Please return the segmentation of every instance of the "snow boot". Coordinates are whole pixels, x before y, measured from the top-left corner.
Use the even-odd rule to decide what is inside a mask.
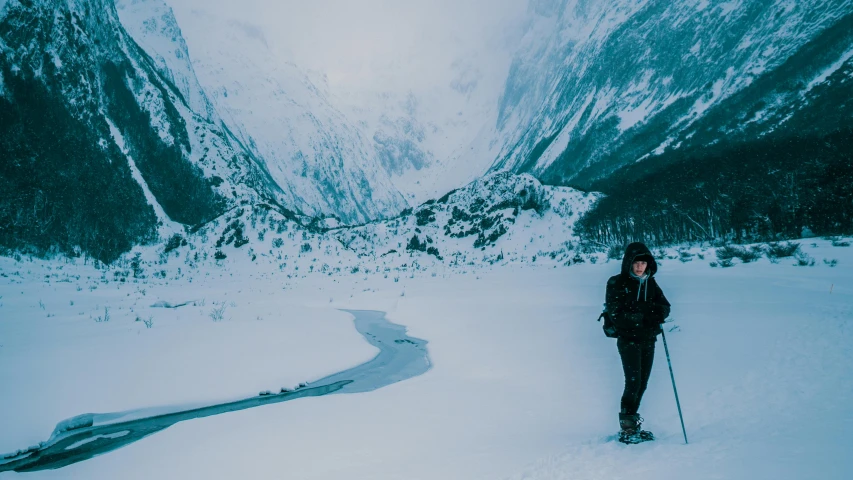
[[[654,436],[651,432],[641,429],[643,419],[637,414],[632,414],[620,413],[619,418],[621,430],[619,436],[619,441],[628,444],[636,444],[641,442],[654,440]]]
[[[641,429],[643,419],[637,414],[632,414],[620,413],[619,416],[621,430],[619,436],[619,441],[628,444],[635,444],[647,441],[651,441],[655,439],[652,432]]]
[[[638,419],[637,420],[637,434],[642,441],[651,441],[656,440],[652,432],[646,430],[642,430],[642,422],[645,420],[637,414]]]
[[[619,436],[619,441],[628,444],[635,444],[643,441],[639,434],[639,418],[640,418],[638,414],[619,413],[619,421],[621,429]]]

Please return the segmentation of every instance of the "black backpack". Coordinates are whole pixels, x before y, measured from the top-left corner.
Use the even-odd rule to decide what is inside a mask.
[[[605,336],[609,338],[617,338],[618,334],[617,330],[609,314],[605,310],[599,315],[598,321],[601,321],[602,317],[604,319],[602,327],[604,332]]]

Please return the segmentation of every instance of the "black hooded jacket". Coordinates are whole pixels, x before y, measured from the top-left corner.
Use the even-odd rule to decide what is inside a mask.
[[[661,333],[660,325],[670,314],[670,304],[655,280],[654,276],[658,269],[657,264],[649,249],[642,243],[637,242],[628,245],[623,259],[621,273],[608,279],[606,291],[606,310],[617,329],[619,338],[637,341],[655,341],[657,335]],[[638,259],[647,261],[646,280],[642,282],[631,274],[632,264]]]

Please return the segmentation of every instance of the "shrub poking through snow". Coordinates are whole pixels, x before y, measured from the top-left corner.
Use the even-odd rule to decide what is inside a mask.
[[[427,242],[421,242],[417,235],[413,235],[407,244],[406,251],[419,251],[426,252],[427,248]]]
[[[834,239],[831,243],[833,247],[848,247],[851,245],[849,241],[844,240],[840,239]]]
[[[763,252],[761,247],[754,247],[750,248],[727,245],[716,250],[716,256],[721,262],[721,266],[727,266],[722,264],[723,261],[727,261],[731,262],[734,258],[738,258],[744,263],[749,263],[761,258]]]
[[[724,246],[716,250],[716,256],[719,260],[735,258],[740,253],[742,249],[734,246]]]
[[[103,316],[99,316],[94,320],[98,323],[102,323],[109,322],[110,318],[109,309],[108,307],[104,307],[104,314]]]
[[[227,226],[219,238],[216,243],[216,248],[220,248],[224,245],[229,245],[233,244],[236,249],[250,242],[249,239],[244,235],[245,225],[240,220],[235,220]]]
[[[186,246],[187,242],[182,235],[178,234],[174,234],[166,243],[164,249],[164,253],[168,253],[182,246]]]
[[[795,256],[796,261],[795,266],[815,266],[815,259],[804,252],[798,252]]]
[[[142,264],[141,253],[136,252],[134,256],[131,260],[130,266],[133,273],[133,278],[143,278],[144,274],[144,269],[143,271]]]
[[[764,249],[760,246],[754,246],[749,248],[747,253],[739,258],[745,263],[749,263],[761,259],[764,254]]]
[[[792,257],[800,250],[800,244],[795,242],[787,242],[785,243],[770,243],[765,246],[765,253],[768,258],[772,260],[775,259]]]
[[[474,243],[474,248],[479,248],[488,245],[492,245],[503,235],[507,232],[507,227],[503,224],[499,224],[488,236],[484,236],[481,232],[480,234]]]
[[[834,267],[837,266],[838,262],[838,260],[836,259],[828,260],[830,259],[823,259],[823,263],[828,266],[830,267]]]
[[[424,226],[429,224],[435,221],[435,211],[429,208],[426,208],[421,210],[416,213],[416,224],[419,226]]]
[[[525,200],[521,206],[521,210],[534,210],[541,216],[550,206],[549,200],[542,195],[542,190],[534,188],[528,189],[524,189],[518,194]]]
[[[208,316],[215,322],[221,322],[224,318],[224,312],[226,308],[226,304],[223,304],[219,307],[213,308]]]
[[[586,260],[579,252],[575,252],[573,257],[567,260],[564,264],[565,266],[569,266],[578,264],[582,264],[586,262]]]

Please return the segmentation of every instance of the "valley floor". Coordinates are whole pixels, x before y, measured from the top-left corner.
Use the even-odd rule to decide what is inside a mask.
[[[618,430],[617,414],[623,379],[614,340],[606,338],[595,320],[601,310],[606,279],[620,270],[618,261],[562,267],[482,267],[465,274],[445,272],[392,278],[318,275],[287,281],[271,273],[211,271],[184,281],[107,282],[90,267],[0,259],[0,452],[12,452],[47,439],[57,422],[79,414],[225,400],[311,381],[366,361],[377,353],[356,331],[344,308],[384,310],[391,321],[407,326],[409,335],[427,340],[433,369],[420,376],[367,393],[309,398],[181,423],[122,449],[58,470],[25,474],[5,473],[2,478],[125,479],[177,478],[422,479],[800,479],[844,479],[853,476],[853,299],[853,248],[833,247],[823,240],[805,240],[803,249],[819,260],[815,267],[794,267],[790,258],[773,265],[765,259],[728,268],[710,268],[707,260],[664,260],[657,278],[674,307],[666,331],[690,445],[684,445],[662,343],[641,412],[659,440],[631,447],[607,439]],[[822,258],[839,260],[835,268],[822,263]]]

